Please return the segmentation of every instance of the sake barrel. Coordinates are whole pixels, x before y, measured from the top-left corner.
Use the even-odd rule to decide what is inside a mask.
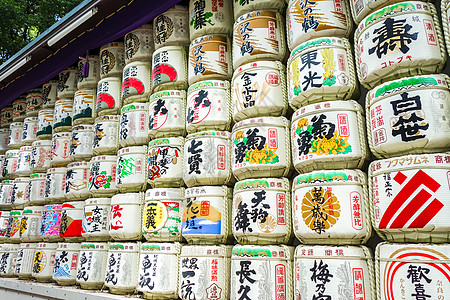
[[[258,10],[247,13],[235,18],[233,33],[233,68],[236,69],[245,63],[260,60],[274,60],[283,61],[286,56],[285,25],[283,16],[279,13],[275,11],[263,10]]]
[[[187,136],[184,148],[184,156],[183,179],[186,185],[189,187],[201,185],[219,185],[234,184],[234,179],[231,170],[231,153],[230,133],[225,131],[202,131],[204,132],[194,133]]]
[[[135,291],[138,281],[139,253],[140,243],[127,243],[115,242],[109,244],[108,258],[105,279],[105,286],[108,288],[110,293],[117,294],[133,293]]]
[[[108,77],[99,81],[97,86],[96,109],[96,113],[98,116],[107,115],[113,115],[119,113],[122,105],[121,98],[121,77]]]
[[[76,67],[71,67],[63,71],[58,74],[57,97],[58,99],[69,98],[73,97],[75,92],[77,89],[77,73],[78,71]]]
[[[13,108],[12,122],[23,122],[26,116],[26,95],[21,95],[23,96],[20,96],[12,102]]]
[[[353,299],[376,299],[375,292],[375,280],[372,256],[368,248],[364,246],[325,246],[317,245],[313,246],[303,245],[299,245],[295,250],[295,270],[294,277],[295,299],[313,299],[319,297],[327,297],[331,299],[341,297],[349,297],[350,294]],[[325,277],[318,279],[314,275],[324,271]]]
[[[232,113],[231,102],[230,84],[228,81],[214,80],[208,80],[195,83],[189,87],[187,94],[186,117],[186,129],[188,133],[210,130],[229,131],[231,127],[231,117]]]
[[[36,136],[37,132],[38,117],[28,117],[24,120],[21,139],[22,144],[30,146],[37,138]],[[0,142],[2,141],[1,134],[1,128],[0,131]]]
[[[5,163],[6,155],[0,155],[0,179],[3,179],[3,170]]]
[[[50,140],[40,140],[32,143],[31,154],[30,164],[30,168],[32,172],[43,172],[47,170],[50,166],[51,157],[52,153],[52,146]]]
[[[96,89],[95,91],[96,84],[94,88],[79,89],[75,93],[73,103],[73,125],[84,124],[92,124],[96,113],[95,111]]]
[[[383,239],[394,242],[409,242],[414,243],[421,242],[444,243],[450,240],[448,231],[450,220],[445,208],[450,202],[447,191],[449,184],[447,177],[450,167],[450,155],[439,153],[437,154],[428,154],[410,155],[375,161],[369,166],[369,194],[371,198],[372,222],[374,228]]]
[[[237,180],[241,180],[249,178],[274,177],[284,177],[289,174],[291,167],[291,163],[289,129],[290,123],[285,117],[262,117],[243,120],[234,125],[231,138],[232,146],[232,171]]]
[[[181,233],[182,229],[182,222],[181,222],[184,206],[184,188],[156,188],[152,189],[148,189],[145,194],[145,203],[143,207],[142,226],[142,231],[143,235],[147,241],[160,242],[182,241],[182,237]]]
[[[291,195],[290,184],[288,178],[263,178],[259,179],[249,179],[237,182],[234,187],[232,213],[232,232],[237,241],[242,244],[289,244],[293,239],[292,222]]]
[[[444,299],[450,289],[449,278],[449,259],[450,249],[448,244],[412,244],[380,243],[376,249],[376,263],[377,293],[378,299],[384,300],[391,299],[397,295],[404,295],[411,299],[419,297],[430,299]]]
[[[136,102],[123,106],[121,110],[120,122],[119,135],[119,143],[121,147],[134,146],[147,144],[149,132],[148,127],[148,103],[140,103]]]
[[[101,79],[108,77],[121,76],[123,68],[125,64],[125,50],[123,42],[112,42],[105,45],[100,48],[100,73]]]
[[[72,127],[73,102],[72,98],[67,99],[63,99],[59,98],[56,102],[55,105],[53,121],[53,132],[63,132],[70,131]]]
[[[0,190],[1,196],[2,209],[6,209],[10,210],[12,207],[12,201],[11,203],[12,198],[13,180],[3,180],[1,184]]]
[[[47,139],[51,139],[53,131],[53,123],[54,109],[50,108],[48,109],[42,109],[39,111],[38,118],[38,122],[36,135],[37,139],[43,140]]]
[[[16,174],[19,176],[29,176],[31,173],[31,168],[30,170],[31,164],[31,155],[32,147],[30,146],[22,146],[19,151],[19,154],[17,163]]]
[[[144,198],[144,193],[140,192],[141,193],[127,193],[114,195],[111,199],[111,204],[109,230],[110,236],[115,240],[140,240],[142,236],[141,227],[142,205]]]
[[[7,242],[7,241],[9,238],[8,226],[9,224],[10,211],[0,211],[0,240],[3,242]],[[7,233],[8,231],[8,235]]]
[[[100,59],[98,55],[87,55],[86,57],[82,57],[78,62],[77,83],[77,89],[83,89],[96,88],[97,84],[100,79]]]
[[[299,175],[293,180],[293,216],[294,232],[297,238],[304,244],[364,244],[371,235],[372,228],[369,219],[369,207],[367,191],[367,180],[365,174],[358,170],[323,170]],[[316,213],[319,208],[321,213]]]
[[[51,146],[51,157],[50,164],[52,167],[57,166],[66,166],[70,161],[71,132],[61,132],[59,133],[54,133],[52,137]]]
[[[62,204],[50,204],[43,206],[39,235],[44,241],[59,241],[63,239],[60,236],[61,214],[62,208]]]
[[[430,3],[414,1],[393,4],[377,10],[362,20],[355,32],[356,63],[359,80],[363,86],[369,89],[388,81],[406,76],[437,73],[441,71],[446,59],[444,42],[435,7]]]
[[[290,0],[286,13],[287,33],[288,46],[290,51],[293,51],[295,47],[309,40],[320,37],[349,37],[353,30],[353,22],[348,1],[344,0],[313,1],[303,2],[300,0]]]
[[[176,89],[185,90],[188,86],[188,78],[187,55],[185,46],[165,46],[158,49],[153,53],[152,64],[152,86],[155,92],[156,92],[168,89]]]
[[[82,228],[81,233],[84,238],[90,241],[106,241],[110,240],[108,229],[109,225],[109,219],[111,203],[111,198],[90,198],[85,201],[84,212],[82,222]]]
[[[143,24],[143,25],[133,30],[126,34],[124,38],[125,54],[125,63],[127,64],[133,61],[151,61],[153,52],[155,48],[154,44],[153,29],[153,24]]]
[[[97,117],[94,124],[94,135],[93,142],[92,146],[94,155],[107,154],[116,154],[118,147],[118,138],[119,122],[120,116],[114,115],[102,115],[104,116]]]
[[[46,175],[46,173],[35,173],[30,175],[30,180],[28,188],[26,195],[27,195],[27,201],[28,201],[30,205],[39,205],[44,204],[45,200]]]
[[[269,299],[293,299],[293,282],[292,278],[293,260],[293,247],[283,246],[285,245],[275,246],[236,245],[233,248],[231,260],[231,278],[230,299],[237,299],[241,298],[256,299],[263,295]],[[248,275],[240,277],[243,273]]]
[[[71,200],[83,200],[89,198],[89,188],[88,190],[89,179],[90,163],[85,161],[79,162],[74,162],[67,165],[67,170],[65,186],[65,195],[66,199]]]
[[[38,115],[38,111],[42,108],[43,102],[43,100],[42,89],[38,88],[40,89],[34,89],[28,92],[27,96],[26,97],[26,116],[29,117],[35,117]]]
[[[3,154],[9,149],[8,145],[9,135],[9,128],[0,128],[0,153],[4,153]]]
[[[15,243],[20,242],[20,233],[22,214],[23,210],[14,208],[14,209],[10,211],[10,213],[7,230],[6,232],[6,236],[9,237],[8,241]]]
[[[364,127],[365,123],[362,107],[355,101],[335,101],[312,104],[301,108],[293,114],[291,125],[291,135],[292,157],[293,165],[300,174],[314,170],[348,168],[362,168],[369,155]]]
[[[63,167],[59,167],[57,168],[52,168],[47,170],[46,182],[45,191],[45,197],[47,201],[55,203],[57,202],[61,203],[65,200],[64,196],[65,190],[65,184],[66,178],[67,168]]]
[[[151,139],[165,137],[180,136],[184,136],[186,131],[186,121],[185,117],[186,103],[186,92],[182,90],[166,90],[152,94],[149,98],[149,135]]]
[[[38,243],[21,243],[18,250],[17,255],[16,264],[15,275],[19,277],[19,279],[28,279],[32,277],[32,272],[33,262],[35,251]]]
[[[58,81],[56,80],[50,80],[50,81],[42,85],[42,104],[43,102],[42,108],[46,109],[53,108],[55,104],[57,97]]]
[[[48,282],[52,281],[53,272],[55,260],[56,250],[58,243],[41,242],[37,244],[37,245],[33,260],[32,272],[32,276],[39,282]]]
[[[155,49],[159,49],[160,47],[170,45],[181,45],[185,46],[189,45],[190,40],[189,33],[189,14],[188,7],[181,5],[175,5],[161,14],[156,17],[153,21],[153,37],[154,41]]]
[[[19,244],[8,244],[4,243],[6,244],[0,244],[0,276],[3,277],[13,277],[15,272],[16,263],[17,255],[19,248]]]
[[[104,155],[93,157],[90,162],[89,189],[90,195],[96,197],[106,197],[114,195],[117,191],[117,187],[115,183],[116,171],[116,165],[117,157],[114,155]]]
[[[231,44],[229,38],[225,35],[206,35],[204,36],[200,36],[195,39],[193,39],[189,47],[189,63],[188,72],[189,86],[199,81],[210,79],[219,80],[230,80],[232,75]],[[208,2],[212,1],[210,0],[204,2]]]
[[[169,137],[167,138],[161,138],[150,141],[148,147],[147,166],[148,182],[153,188],[162,187],[179,187],[184,185],[183,176],[184,138],[182,137]]]
[[[191,0],[189,3],[189,25],[190,39],[191,41],[200,36],[207,34],[215,34],[220,33],[230,35],[232,31],[233,19],[232,15],[233,5],[233,0],[224,0],[220,1],[210,0],[203,1]]]
[[[219,300],[230,299],[230,266],[232,246],[219,245],[203,246],[183,246],[181,250],[180,261],[178,285],[178,295],[183,300],[194,299],[205,299],[209,294],[211,298]]]
[[[82,220],[84,212],[84,201],[76,201],[72,202],[66,202],[62,204],[61,221],[60,232],[60,236],[66,241],[72,241],[72,242],[85,240],[83,239],[81,234],[82,224]]]
[[[444,74],[422,75],[391,81],[376,87],[367,94],[366,101],[367,128],[369,145],[373,154],[379,158],[386,158],[408,154],[444,152],[450,148],[450,121],[448,117],[450,110],[450,93],[448,83],[448,76]]]
[[[179,270],[179,259],[181,251],[181,244],[177,242],[175,243],[142,243],[140,249],[139,272],[139,279],[137,285],[137,291],[142,292],[145,299],[174,299],[178,297],[178,276],[171,276],[171,274],[178,274]]]
[[[123,71],[122,92],[121,96],[124,104],[128,104],[134,102],[146,102],[148,97],[152,93],[151,78],[151,60],[149,61],[134,61],[129,63],[124,67]]]
[[[0,117],[1,127],[4,128],[9,128],[10,123],[12,122],[13,116],[13,106],[14,105],[10,104],[6,106],[0,111],[1,119]]]
[[[25,205],[29,205],[26,195],[30,179],[29,177],[19,177],[14,180],[13,186],[13,190],[11,196],[12,200],[11,201],[16,209],[22,209]]]
[[[330,37],[318,38],[303,43],[296,47],[291,53],[287,64],[288,68],[287,74],[288,78],[288,82],[287,87],[290,106],[296,109],[314,103],[332,100],[338,100],[359,99],[359,86],[356,76],[353,57],[350,44],[348,40],[344,38]]]
[[[288,2],[283,0],[264,0],[242,1],[238,1],[234,0],[233,6],[234,10],[234,17],[235,19],[244,14],[257,10],[271,10],[276,11],[283,12]]]
[[[22,138],[23,122],[15,122],[10,124],[9,130],[8,143],[8,148],[11,149],[19,149],[22,145],[23,147]]]
[[[6,178],[12,178],[17,177],[15,173],[17,169],[19,150],[15,149],[16,150],[7,150],[5,154],[5,159],[3,169],[3,177]]]
[[[128,192],[145,191],[147,184],[147,167],[146,163],[147,155],[147,146],[134,146],[120,149],[117,153],[117,163],[116,184],[120,192]]]
[[[232,189],[225,186],[202,186],[185,189],[185,205],[183,210],[182,225],[182,235],[189,243],[196,244],[214,244],[232,242],[231,217]]]
[[[67,286],[68,285],[73,285],[76,283],[77,269],[77,263],[79,258],[80,248],[81,248],[79,243],[66,243],[60,242],[58,244],[56,253],[55,257],[54,270],[52,278],[59,285]]]
[[[285,115],[288,108],[288,102],[286,90],[286,70],[284,65],[278,61],[258,61],[245,64],[236,69],[233,75],[231,96],[233,104],[233,118],[235,122],[254,117],[272,116],[276,117]]]
[[[81,243],[80,250],[80,255],[78,260],[76,281],[82,289],[101,289],[104,283],[106,273],[106,269],[108,260],[108,250],[109,248],[107,243],[83,242],[85,243]]]
[[[43,206],[28,206],[24,208],[22,214],[21,227],[20,234],[20,238],[22,242],[35,242],[43,239],[39,236],[39,232],[42,218],[42,212]]]
[[[88,160],[92,157],[93,153],[92,147],[94,135],[94,125],[77,125],[72,127],[71,135],[70,139],[71,139],[69,154],[69,158],[71,161],[75,161]]]

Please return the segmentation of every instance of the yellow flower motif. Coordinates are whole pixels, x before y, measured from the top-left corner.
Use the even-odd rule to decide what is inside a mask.
[[[337,131],[335,131],[334,136],[329,139],[325,138],[320,138],[312,142],[312,150],[318,155],[327,155],[331,154],[335,155],[344,152],[349,145],[347,141],[349,137],[342,137],[337,135]]]
[[[255,148],[247,152],[246,157],[247,161],[251,164],[262,164],[273,163],[274,161],[277,157],[276,153],[276,149],[272,149],[267,147],[267,144],[265,144],[264,148],[260,150],[259,151],[255,145]]]
[[[236,140],[240,140],[240,139],[244,138],[244,134],[243,131],[238,131],[236,134],[235,138]]]
[[[298,121],[297,126],[299,128],[305,127],[309,125],[308,120],[306,118],[302,118]]]

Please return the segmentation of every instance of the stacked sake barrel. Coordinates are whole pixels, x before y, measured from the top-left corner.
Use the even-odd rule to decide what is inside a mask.
[[[369,168],[369,189],[372,224],[378,235],[388,242],[378,244],[376,251],[378,299],[391,299],[399,297],[413,298],[422,297],[438,299],[448,290],[449,262],[449,221],[446,208],[449,204],[448,196],[450,159],[447,153],[450,145],[450,121],[448,117],[450,96],[448,75],[440,74],[447,57],[435,7],[430,3],[410,1],[377,8],[356,2],[352,9],[355,20],[359,24],[355,34],[356,60],[358,75],[362,85],[369,89],[366,99],[367,130],[370,149],[379,160],[373,161]],[[446,16],[446,2],[442,1],[444,26],[448,37],[448,20]]]

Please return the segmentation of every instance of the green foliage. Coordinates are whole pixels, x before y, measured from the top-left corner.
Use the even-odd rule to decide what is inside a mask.
[[[12,56],[40,34],[42,33],[76,6],[83,0],[0,0],[0,64],[4,63],[8,58]]]

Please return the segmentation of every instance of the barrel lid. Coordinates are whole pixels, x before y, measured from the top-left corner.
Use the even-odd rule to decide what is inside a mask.
[[[23,214],[41,214],[43,209],[43,206],[25,206],[23,210]]]
[[[89,131],[93,132],[93,130],[94,126],[92,125],[83,124],[81,125],[76,125],[72,127],[72,132],[75,131]]]
[[[294,189],[295,190],[302,187],[309,186],[326,185],[343,184],[347,184],[364,185],[367,181],[365,175],[362,171],[358,170],[353,170],[344,169],[340,170],[326,170],[314,171],[309,173],[301,174],[295,177],[293,181]]]
[[[241,77],[241,74],[250,70],[255,71],[259,69],[263,69],[264,70],[269,69],[278,70],[284,77],[285,67],[280,61],[266,61],[262,60],[264,61],[255,61],[244,64],[236,69],[233,75],[232,81],[233,80],[234,81],[237,77]]]
[[[71,251],[79,251],[81,246],[80,243],[75,243],[59,242],[57,246],[57,251],[62,251],[66,250]]]
[[[45,249],[56,250],[58,245],[58,243],[44,242],[39,242],[37,245],[37,249]]]
[[[232,131],[233,133],[243,128],[258,126],[264,126],[262,127],[273,126],[285,127],[289,126],[289,121],[284,117],[258,117],[256,118],[252,118],[243,120],[235,124]]]
[[[278,12],[266,10],[257,10],[247,13],[245,13],[236,18],[236,19],[234,23],[234,27],[238,26],[240,23],[250,18],[257,17],[271,16],[275,16],[278,18],[276,19],[281,19],[281,15]]]
[[[266,246],[254,245],[234,245],[232,252],[232,259],[237,259],[241,258],[250,259],[267,259],[288,260],[292,260],[293,258],[294,247],[291,247],[283,245],[270,245]]]
[[[150,61],[138,60],[136,61],[134,61],[127,63],[123,69],[124,71],[130,67],[142,65],[144,65],[150,69],[151,67],[151,63]]]
[[[412,244],[383,242],[377,245],[376,251],[377,255],[376,259],[380,261],[392,261],[411,262],[418,263],[421,261],[433,261],[433,263],[441,263],[450,264],[450,244],[432,244],[418,243]]]
[[[191,48],[203,42],[215,40],[216,41],[224,41],[228,43],[230,43],[230,41],[227,35],[223,34],[210,34],[206,35],[200,36],[192,40],[189,46],[189,48]]]
[[[89,95],[96,94],[96,89],[94,88],[82,88],[84,89],[79,89],[76,91],[75,92],[75,97],[77,97],[79,95]]]
[[[150,103],[160,98],[174,98],[185,99],[186,97],[186,91],[184,90],[164,90],[151,94],[149,97],[149,101]]]
[[[51,140],[37,140],[32,143],[32,147],[41,146],[51,146]]]
[[[28,117],[24,119],[24,123],[34,122],[38,122],[38,117]]]
[[[18,149],[15,149],[11,150],[7,150],[5,153],[6,157],[17,156],[19,154],[19,150]]]
[[[234,193],[250,190],[268,189],[273,190],[288,191],[290,186],[288,178],[259,178],[257,179],[248,179],[237,182],[234,187]]]
[[[52,139],[59,138],[70,138],[71,134],[70,132],[62,132],[58,133],[54,133],[52,136]]]
[[[226,186],[196,186],[198,187],[193,187],[185,189],[185,198],[198,197],[210,196],[225,197],[229,195],[231,189]]]
[[[52,173],[59,173],[66,174],[67,172],[67,168],[65,167],[60,167],[56,168],[53,168],[47,169],[47,174]]]
[[[110,205],[111,203],[111,198],[108,198],[104,197],[102,198],[90,198],[86,200],[85,201],[85,206],[94,205],[99,205],[97,204],[104,205]]]
[[[138,252],[140,247],[140,243],[139,242],[135,243],[131,243],[115,242],[111,242],[109,246],[109,251],[125,252]]]
[[[147,110],[148,108],[148,103],[144,103],[136,102],[137,103],[133,103],[125,105],[122,107],[121,112],[122,114],[128,112],[128,111],[139,110]]]
[[[209,245],[205,246],[199,245],[189,245],[187,246],[183,246],[181,249],[181,255],[182,257],[191,256],[196,256],[217,257],[231,257],[231,254],[233,246],[223,245]]]
[[[13,180],[4,180],[3,179],[2,184],[12,184],[13,182]]]
[[[95,119],[95,123],[106,121],[117,121],[115,122],[119,121],[120,117],[119,115],[102,115],[104,116],[100,116]]]
[[[181,250],[181,244],[177,242],[173,243],[142,243],[140,248],[140,252],[143,253],[150,253],[169,254],[180,254]]]
[[[84,208],[84,204],[86,204],[82,201],[73,201],[71,202],[66,202],[62,204],[62,209],[65,210],[75,209],[80,210]]]
[[[228,91],[229,91],[230,87],[230,83],[229,81],[221,80],[205,80],[196,83],[189,86],[188,90],[188,94],[194,92],[198,90],[212,88],[219,89],[217,88],[222,89]]]
[[[350,43],[346,38],[332,37],[322,37],[318,38],[314,38],[302,43],[293,49],[290,55],[290,60],[301,55],[305,52],[314,50],[318,47],[338,47],[346,49],[350,47]]]
[[[403,15],[406,13],[425,13],[430,14],[431,9],[430,8],[431,3],[425,3],[417,1],[408,1],[394,4],[386,6],[380,9],[376,10],[364,18],[359,24],[355,31],[355,36],[358,40],[364,30],[373,25],[382,21],[388,17],[392,18],[398,15]]]
[[[100,80],[99,80],[98,85],[99,87],[102,83],[107,82],[117,82],[121,84],[122,80],[121,77],[117,76],[109,76],[105,78],[104,78]],[[99,92],[99,90],[96,91]]]
[[[363,109],[360,104],[353,100],[349,100],[345,101],[330,101],[313,104],[307,105],[298,109],[294,113],[292,117],[292,124],[299,119],[312,115],[315,115],[324,112],[332,112],[337,114],[343,111],[351,111],[363,114]]]
[[[122,205],[129,204],[134,204],[139,205],[143,203],[144,197],[144,193],[142,192],[138,192],[140,193],[127,193],[117,194],[111,197],[111,205],[115,205],[122,204]]]
[[[206,130],[208,131],[203,131],[189,134],[186,138],[186,142],[187,142],[193,139],[201,138],[205,137],[206,138],[210,137],[209,138],[213,137],[218,138],[225,139],[229,140],[231,135],[230,132],[226,131],[222,131]]]
[[[74,162],[70,163],[67,165],[67,169],[78,168],[89,168],[90,164],[90,162],[82,161],[80,162]]]
[[[15,179],[14,178],[14,183],[19,182],[24,182],[26,183],[30,181],[30,178],[28,177],[19,177]]]
[[[388,97],[403,93],[410,90],[437,89],[449,89],[448,83],[449,77],[445,74],[435,74],[431,75],[421,75],[393,80],[379,85],[367,93],[366,103],[370,106],[382,99]]]
[[[82,242],[80,246],[81,251],[107,251],[109,250],[109,246],[107,242]]]
[[[32,150],[32,146],[24,146],[20,147],[19,151],[21,152],[24,151],[31,151]]]
[[[13,127],[21,127],[22,129],[23,125],[23,122],[14,122],[10,124],[10,128]]]
[[[91,159],[90,163],[94,162],[103,161],[111,161],[116,162],[117,158],[117,156],[113,155],[102,155],[100,156],[95,156]]]
[[[186,52],[186,50],[185,46],[180,46],[172,45],[170,46],[163,46],[154,51],[153,56],[154,56],[164,51],[173,51]]]
[[[145,146],[134,146],[123,148],[117,151],[117,156],[119,156],[129,154],[147,154],[147,146],[143,145]]]
[[[34,173],[30,175],[30,180],[46,179],[46,173]]]
[[[108,43],[104,45],[100,48],[100,53],[104,50],[108,48],[115,47],[125,48],[124,47],[124,43],[122,42],[110,42],[112,43]]]
[[[371,177],[376,176],[383,173],[390,172],[412,169],[424,169],[428,168],[439,169],[443,169],[450,170],[450,154],[442,153],[437,153],[435,154],[425,154],[409,155],[374,161],[370,164],[369,169],[369,176]]]
[[[170,137],[168,138],[161,138],[155,139],[149,142],[148,147],[157,147],[166,145],[183,146],[185,142],[185,139],[182,137]]]
[[[20,243],[20,249],[36,249],[38,243]]]
[[[70,104],[71,107],[73,103],[73,99],[71,98],[63,98],[61,99],[57,99],[55,103],[55,106],[59,105]]]
[[[324,259],[371,259],[372,256],[368,248],[364,246],[340,246],[318,245],[298,245],[295,250],[295,258]]]
[[[155,188],[151,189],[148,189],[145,193],[145,201],[154,200],[183,200],[184,196],[184,188]]]
[[[54,113],[54,109],[50,108],[42,108],[41,110],[40,108],[38,115],[50,114],[53,115]]]

